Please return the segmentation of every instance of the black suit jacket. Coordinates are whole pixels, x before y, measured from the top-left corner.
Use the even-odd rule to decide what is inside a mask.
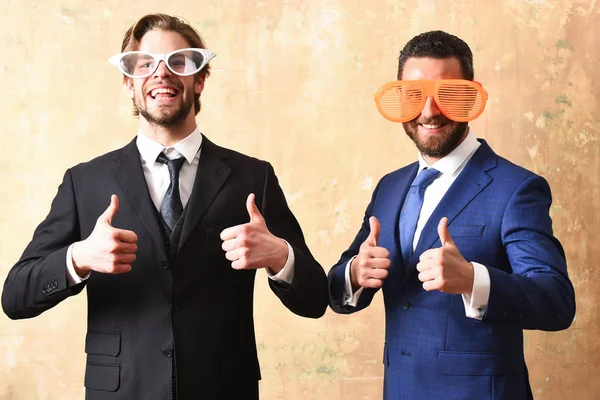
[[[257,382],[260,378],[253,322],[253,306],[254,270],[240,271],[232,269],[221,248],[220,233],[223,229],[249,221],[245,205],[248,193],[256,193],[256,203],[273,234],[286,240],[293,248],[295,256],[295,272],[292,287],[269,281],[270,287],[288,309],[301,316],[315,318],[322,316],[327,306],[328,292],[325,273],[307,248],[300,227],[289,208],[270,164],[218,146],[204,138],[194,187],[187,205],[176,260],[171,259],[161,229],[160,217],[149,195],[135,140],[123,148],[67,170],[47,217],[39,226],[21,258],[8,274],[2,296],[3,311],[12,319],[34,317],[87,287],[88,301],[88,329],[85,346],[87,361],[85,379],[86,397],[91,400],[116,400],[171,399],[172,371],[176,368],[178,400],[197,399],[257,398]],[[72,287],[68,286],[65,263],[68,246],[89,236],[98,218],[108,206],[111,194],[119,195],[120,205],[112,226],[133,231],[138,235],[137,258],[130,273],[114,275],[93,272],[87,281]]]

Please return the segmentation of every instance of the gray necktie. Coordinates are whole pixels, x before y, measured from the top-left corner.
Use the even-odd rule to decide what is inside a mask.
[[[179,187],[179,172],[186,158],[181,157],[171,160],[168,159],[165,154],[161,152],[157,158],[157,161],[167,165],[170,177],[170,183],[166,192],[160,208],[160,212],[163,219],[170,231],[168,234],[170,235],[177,223],[183,211],[183,208],[180,196]]]

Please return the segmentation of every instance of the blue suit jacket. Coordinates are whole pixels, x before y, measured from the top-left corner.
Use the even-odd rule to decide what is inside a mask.
[[[384,399],[471,399],[476,400],[497,399],[516,400],[532,398],[523,351],[523,329],[554,331],[568,328],[574,318],[575,304],[573,287],[568,277],[563,248],[553,235],[549,210],[551,203],[550,188],[544,179],[496,155],[484,140],[481,145],[441,201],[424,227],[412,259],[402,260],[398,228],[399,214],[410,184],[417,174],[418,162],[384,176],[374,191],[358,235],[329,273],[330,307],[337,313],[353,313],[368,306],[377,290],[365,289],[356,307],[343,306],[344,272],[348,260],[356,254],[369,233],[369,216],[376,216],[382,225],[378,244],[389,250],[392,264],[383,286],[386,317],[386,330],[383,362],[385,366]],[[491,284],[488,308],[483,321],[466,318],[462,296],[424,291],[415,271],[419,256],[427,249],[441,247],[436,227],[441,217],[449,217],[449,232],[465,259],[483,264],[489,271]]]

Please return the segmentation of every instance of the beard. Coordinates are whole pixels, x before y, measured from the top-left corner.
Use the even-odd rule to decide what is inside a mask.
[[[171,127],[177,125],[185,120],[194,104],[194,92],[186,92],[179,90],[182,95],[182,100],[179,106],[175,108],[160,107],[152,113],[148,109],[144,103],[137,99],[134,102],[136,108],[141,116],[145,118],[150,124],[166,127]]]
[[[417,148],[423,155],[437,158],[441,158],[447,155],[455,149],[461,142],[465,136],[468,126],[468,122],[457,122],[450,120],[444,116],[440,115],[433,118],[422,119],[416,118],[411,121],[402,123],[406,133],[415,144]],[[420,124],[442,125],[443,132],[429,135],[420,133],[418,129]]]

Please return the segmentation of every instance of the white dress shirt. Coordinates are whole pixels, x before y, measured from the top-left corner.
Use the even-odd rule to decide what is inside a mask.
[[[137,136],[136,143],[140,156],[143,171],[151,198],[157,210],[159,210],[165,194],[170,183],[170,177],[167,165],[156,161],[158,155],[163,151],[169,160],[184,156],[185,160],[179,173],[179,180],[180,196],[183,207],[185,208],[189,200],[193,188],[200,157],[203,137],[197,126],[194,131],[175,145],[167,147],[151,139],[140,131]],[[295,260],[293,249],[286,240],[288,248],[288,258],[282,270],[275,275],[266,267],[268,278],[278,281],[282,281],[292,284]],[[79,277],[74,269],[72,261],[72,244],[68,249],[66,259],[68,280],[70,285],[78,284],[89,277],[89,273],[83,278]]]
[[[413,251],[416,247],[424,226],[443,197],[459,175],[480,145],[470,129],[464,141],[450,153],[430,166],[425,161],[420,153],[418,157],[419,167],[417,174],[427,167],[433,168],[440,171],[440,175],[425,189],[423,203],[416,227],[413,243]],[[481,320],[485,314],[489,300],[490,286],[490,280],[489,273],[486,267],[476,262],[471,262],[474,269],[474,282],[472,291],[470,295],[462,295],[466,316],[472,318]],[[355,307],[362,292],[362,287],[353,293],[350,276],[350,266],[354,257],[346,264],[345,279],[345,296],[344,304]]]

